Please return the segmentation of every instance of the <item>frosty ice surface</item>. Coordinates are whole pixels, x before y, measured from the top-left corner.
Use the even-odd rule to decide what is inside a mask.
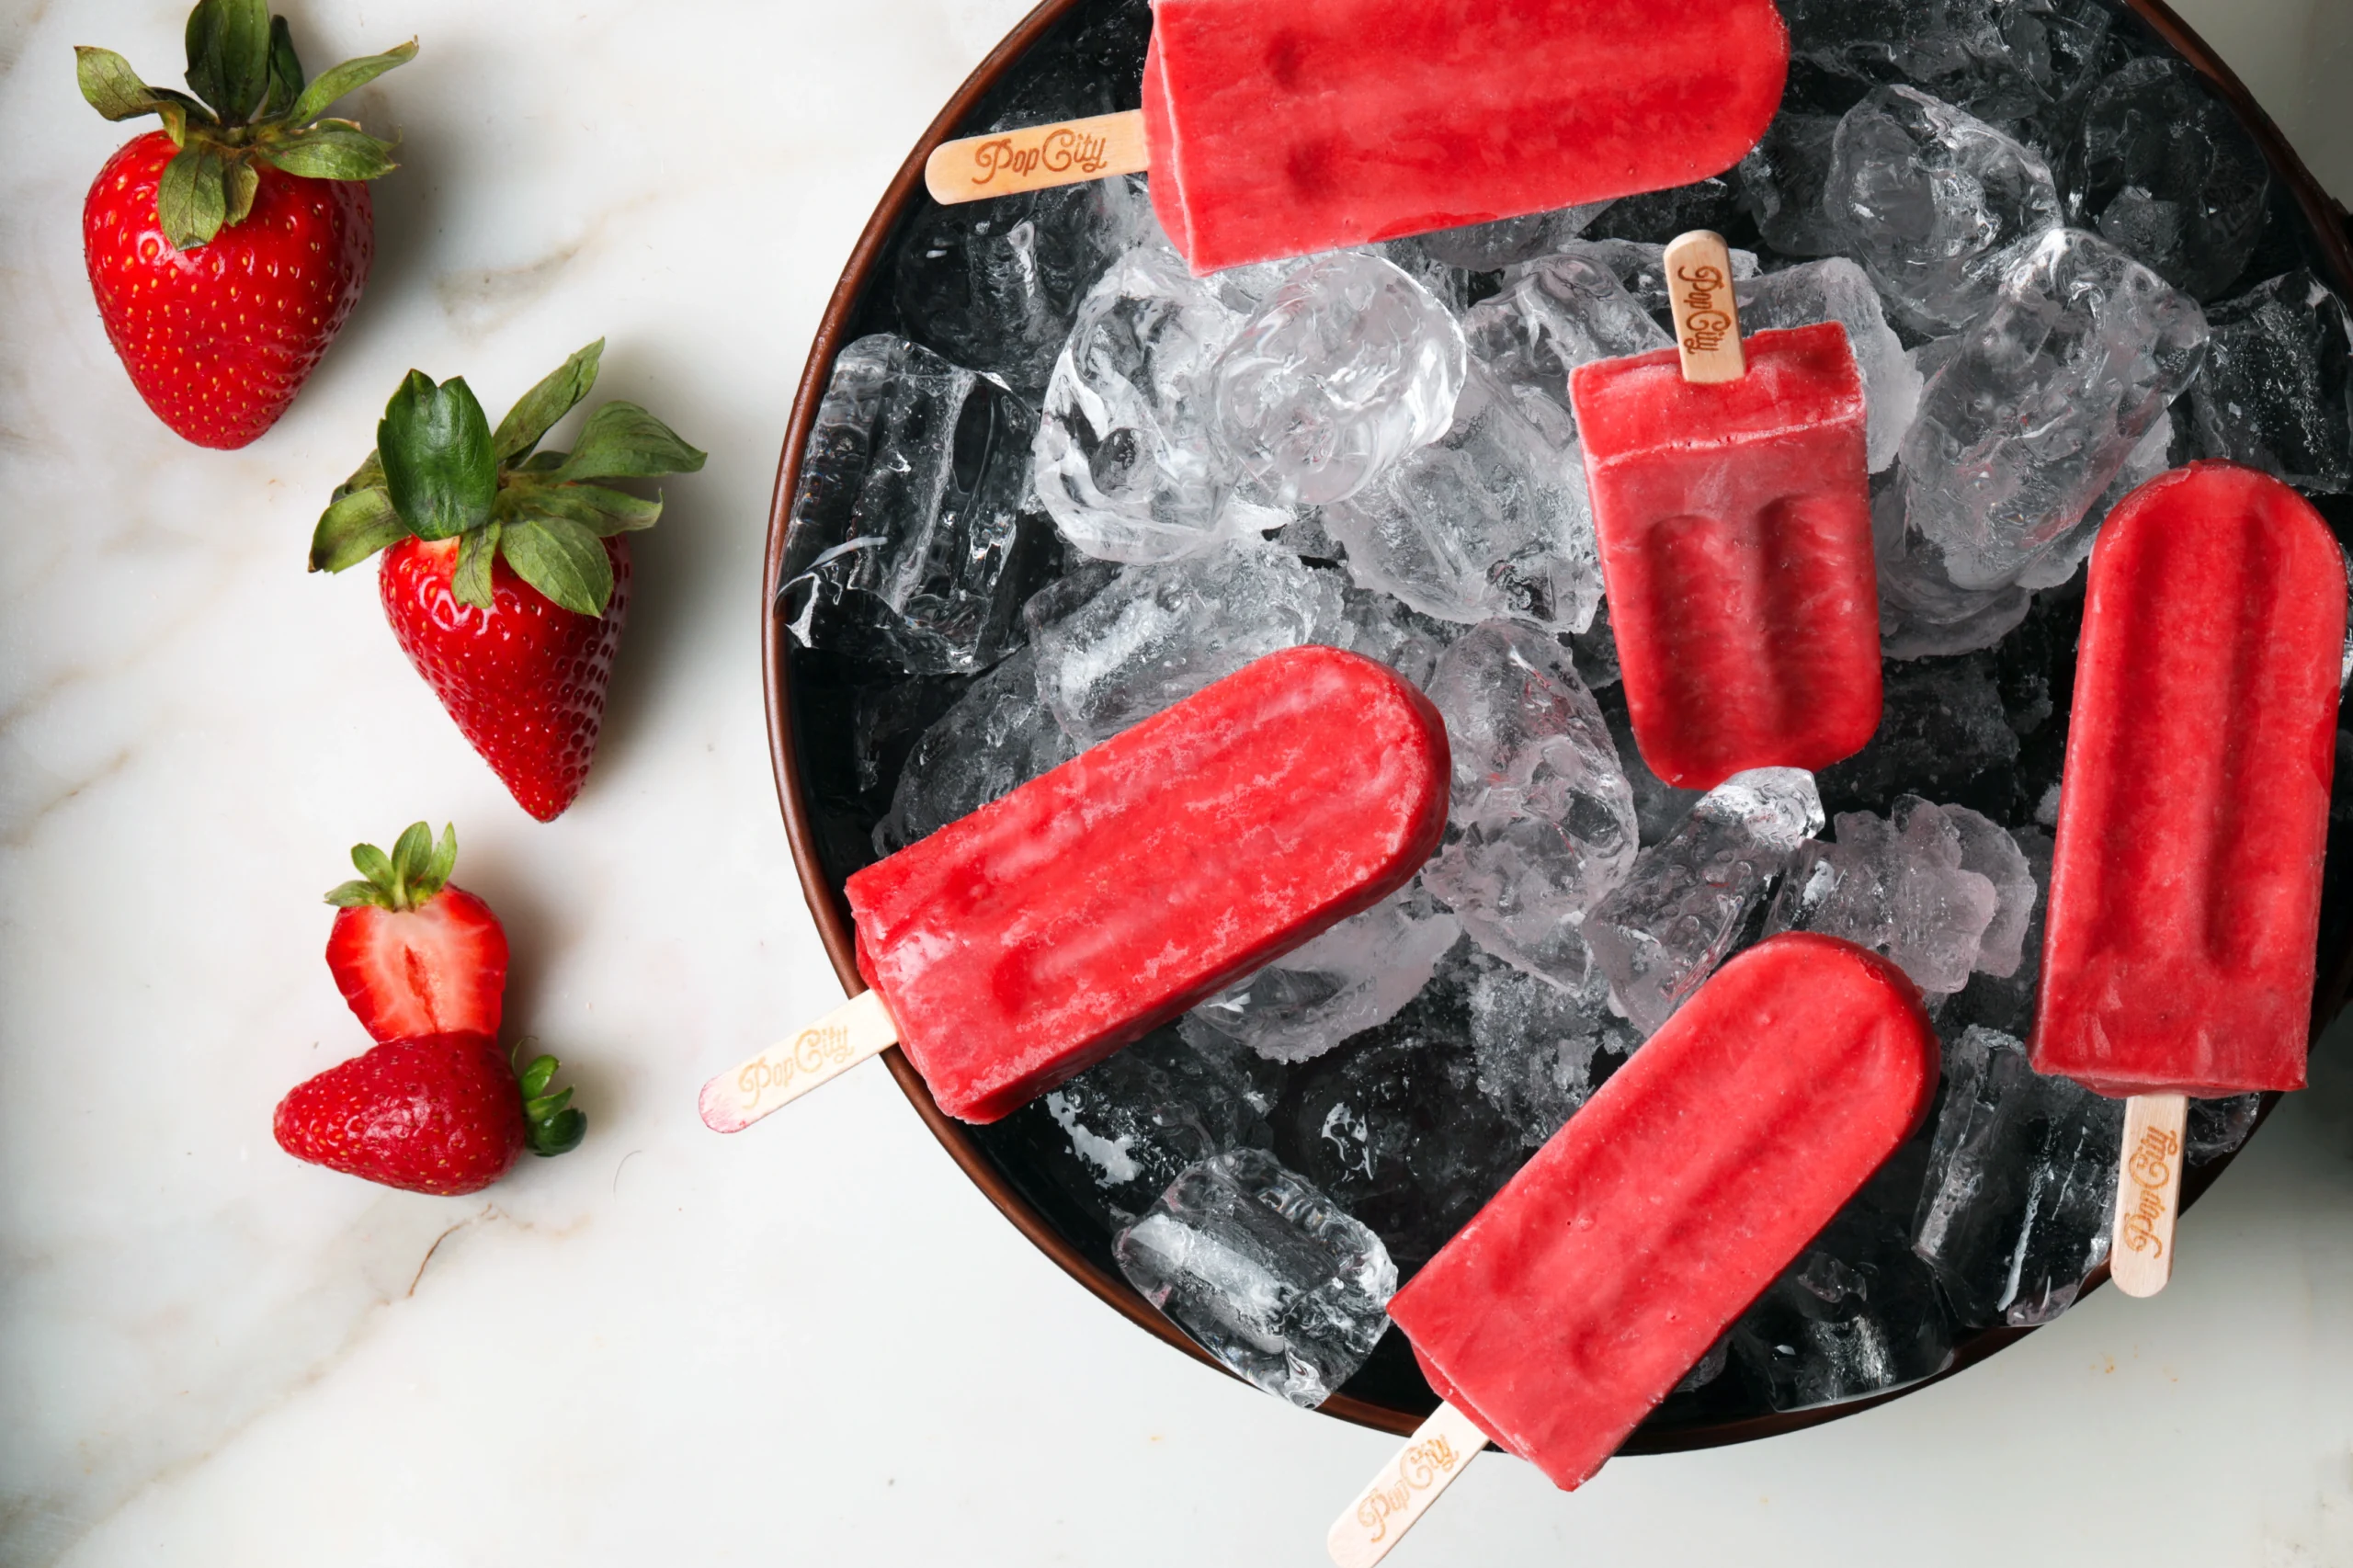
[[[1624,878],[1639,846],[1632,795],[1598,708],[1557,642],[1513,622],[1491,622],[1464,634],[1441,657],[1427,693],[1446,719],[1454,770],[1448,842],[1422,873],[1422,886],[1452,907],[1475,939],[1491,952],[1566,988],[1584,981],[1588,960],[1576,926],[1587,909]]]
[[[1113,1252],[1128,1281],[1229,1369],[1267,1392],[1306,1408],[1320,1404],[1361,1366],[1386,1325],[1385,1308],[1398,1283],[1396,1267],[1380,1239],[1316,1188],[1262,1152],[1245,1149],[1221,1154],[1180,1173],[1148,1212],[1116,1237]]]
[[[1297,1062],[1320,1055],[1353,1034],[1389,1020],[1427,984],[1438,960],[1461,935],[1459,921],[1411,884],[1395,895],[1341,923],[1197,1006],[1181,1025],[1188,1040],[1206,1028],[1250,1047],[1269,1060]]]
[[[915,674],[969,673],[993,663],[1020,640],[1017,613],[1048,542],[1042,520],[1029,510],[1028,453],[1035,415],[1006,389],[904,339],[880,334],[855,341],[840,353],[809,440],[796,492],[779,585],[779,614],[800,644],[892,660]]]
[[[1725,959],[1768,897],[1793,852],[1824,825],[1821,801],[1812,776],[1795,768],[1762,768],[1738,774],[1709,792],[1668,840],[1642,853],[1625,881],[1586,916],[1582,936],[1609,983],[1611,1001],[1645,1037],[1654,1032]]]
[[[1269,296],[1216,361],[1211,372],[1211,429],[1222,451],[1276,504],[1323,505],[1353,494],[1391,462],[1446,432],[1461,388],[1466,361],[1461,327],[1427,290],[1391,262],[1360,252],[1335,252],[1295,268]]]

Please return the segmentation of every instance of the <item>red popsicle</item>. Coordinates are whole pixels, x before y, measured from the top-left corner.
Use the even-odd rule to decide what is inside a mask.
[[[1529,1460],[1564,1490],[1583,1483],[1919,1124],[1939,1081],[1939,1045],[1916,989],[1892,962],[1839,938],[1792,933],[1767,940],[1722,966],[1391,1302],[1390,1316],[1406,1334],[1432,1386],[1476,1431],[1444,1447],[1474,1451],[1481,1435]],[[1370,1503],[1336,1523],[1329,1544],[1343,1564],[1374,1561],[1417,1509],[1422,1491],[1406,1473],[1369,1489]]]
[[[1404,884],[1436,848],[1446,824],[1450,767],[1443,721],[1418,690],[1383,665],[1332,647],[1299,647],[1268,655],[848,880],[860,971],[874,989],[847,1005],[833,1038],[823,1024],[706,1085],[701,1107],[708,1124],[731,1132],[896,1038],[944,1110],[967,1121],[992,1121]]]
[[[1723,172],[1756,144],[1779,106],[1789,62],[1788,30],[1771,0],[1157,0],[1139,115],[1118,115],[964,139],[936,151],[926,171],[929,190],[943,203],[1150,169],[1154,203],[1171,239],[1197,273],[1680,186]]]
[[[2221,462],[2196,462],[2143,484],[2110,513],[2091,558],[2052,869],[2032,1065],[2108,1096],[2131,1097],[2115,1262],[2118,1283],[2135,1295],[2161,1287],[2166,1273],[2187,1097],[2303,1086],[2347,613],[2345,561],[2325,521],[2293,489],[2260,472]]]
[[[1862,748],[1879,725],[1881,694],[1876,577],[1870,521],[1862,380],[1842,326],[1830,323],[1737,337],[1728,277],[1716,280],[1728,343],[1742,346],[1726,381],[1689,380],[1688,347],[1579,366],[1571,377],[1605,580],[1634,735],[1644,760],[1665,781],[1703,790],[1746,768],[1779,766],[1818,770]]]

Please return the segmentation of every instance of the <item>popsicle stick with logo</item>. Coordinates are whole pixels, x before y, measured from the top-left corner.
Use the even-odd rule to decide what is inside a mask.
[[[2160,1292],[2169,1280],[2186,1139],[2188,1096],[2181,1095],[2142,1095],[2127,1099],[2110,1266],[2112,1279],[2124,1294],[2143,1299]]]
[[[1442,28],[1427,0],[1320,0],[1307,6],[1258,0],[1156,0],[1137,111],[969,137],[940,146],[926,164],[926,187],[938,202],[956,202],[1145,171],[1165,228],[1197,273],[1678,187],[1730,169],[1758,142],[1779,105],[1790,61],[1788,33],[1773,0],[1720,0],[1714,6],[1641,7],[1615,0],[1552,0],[1533,22],[1524,0],[1474,0],[1444,7]],[[1709,115],[1689,117],[1691,60],[1708,63]]]
[[[1444,835],[1451,771],[1443,721],[1417,689],[1385,665],[1334,648],[1303,646],[1270,654],[847,880],[846,892],[857,926],[859,966],[874,986],[813,1025],[704,1085],[700,1114],[713,1130],[732,1133],[896,1041],[947,1113],[974,1122],[993,1121],[1270,960],[1395,892],[1420,869]]]
[[[1940,1048],[1917,991],[1889,960],[1840,939],[1805,933],[1777,935],[1729,961],[1704,983],[1389,1303],[1389,1314],[1445,1403],[1332,1527],[1325,1544],[1340,1568],[1378,1562],[1493,1435],[1564,1490],[1581,1486],[1915,1130],[1934,1100]]]
[[[1746,372],[1729,249],[1722,235],[1710,231],[1693,231],[1677,237],[1666,246],[1663,259],[1683,378],[1693,384],[1718,384],[1739,381]]]

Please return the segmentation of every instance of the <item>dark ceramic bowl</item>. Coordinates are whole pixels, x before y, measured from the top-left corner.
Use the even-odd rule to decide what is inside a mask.
[[[1044,58],[1068,69],[1067,43],[1081,28],[1120,6],[1122,0],[1046,0],[976,68],[914,147],[859,238],[822,319],[787,428],[768,525],[764,579],[771,597],[779,583],[790,509],[807,441],[839,348],[861,335],[895,326],[891,296],[900,254],[915,223],[931,206],[920,176],[926,155],[943,141],[975,131],[1029,96]],[[799,879],[835,969],[849,993],[865,989],[853,962],[853,926],[840,889],[847,875],[871,857],[862,823],[846,819],[824,788],[824,769],[855,749],[856,713],[824,659],[793,644],[770,597],[764,615],[762,652],[772,764]],[[1106,1234],[1071,1203],[1057,1200],[1053,1179],[1012,1145],[946,1116],[896,1049],[883,1057],[910,1102],[961,1167],[1020,1232],[1078,1282],[1142,1329],[1198,1360],[1216,1364],[1126,1283],[1109,1262]],[[2169,50],[2190,64],[2235,112],[2268,160],[2274,182],[2272,239],[2353,299],[2353,252],[2345,209],[2328,198],[2227,66],[2158,0],[2131,0],[2116,26],[2133,29],[2149,51]],[[1664,1403],[1624,1447],[1628,1453],[1676,1451],[1766,1437],[1834,1420],[1927,1385],[1918,1383],[1868,1398],[1792,1413],[1761,1414],[1686,1395]],[[1408,1434],[1438,1403],[1406,1357],[1387,1350],[1321,1409],[1340,1418],[1392,1433]],[[2353,842],[2331,834],[2314,1032],[2340,1008],[2353,977]],[[1946,1377],[1984,1359],[2032,1330],[1999,1327],[1955,1331],[1956,1357]],[[2194,1203],[2227,1162],[2227,1156],[2188,1173],[2184,1204]],[[2353,508],[2323,504],[2342,538],[2353,533]]]

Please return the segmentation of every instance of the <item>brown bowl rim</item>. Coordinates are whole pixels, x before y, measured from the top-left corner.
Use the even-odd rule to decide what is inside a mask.
[[[847,907],[824,879],[792,737],[792,691],[782,626],[775,600],[794,483],[832,365],[892,231],[921,189],[924,162],[1022,55],[1084,0],[1043,0],[981,62],[931,122],[887,188],[864,229],[825,307],[796,392],[772,494],[761,582],[764,691],[772,769],[801,887],[833,967],[849,995],[867,989],[856,968],[853,928]],[[1051,1226],[983,1153],[966,1125],[942,1112],[904,1055],[893,1047],[882,1058],[913,1108],[958,1165],[1020,1233],[1083,1287],[1141,1328],[1206,1366],[1232,1375],[1118,1276],[1097,1266]],[[2125,2],[2234,107],[2292,194],[2336,273],[2340,290],[2353,296],[2353,241],[2348,240],[2346,209],[2329,198],[2238,78],[2162,0]],[[1998,1327],[1973,1331],[1957,1341],[1954,1363],[1937,1377],[1854,1402],[1656,1432],[1639,1428],[1620,1451],[1629,1454],[1683,1451],[1770,1437],[1850,1416],[1954,1375],[2033,1332],[2031,1328]],[[1415,1414],[1338,1393],[1319,1407],[1324,1414],[1387,1433],[1408,1436],[1422,1419]],[[2353,979],[2353,943],[2316,993],[2314,1036],[2336,1015]],[[2226,1155],[2188,1174],[2182,1206],[2193,1204],[2234,1156]],[[2084,1287],[2089,1292],[2107,1278],[2104,1265]],[[2257,1128],[2280,1096],[2267,1095]]]

